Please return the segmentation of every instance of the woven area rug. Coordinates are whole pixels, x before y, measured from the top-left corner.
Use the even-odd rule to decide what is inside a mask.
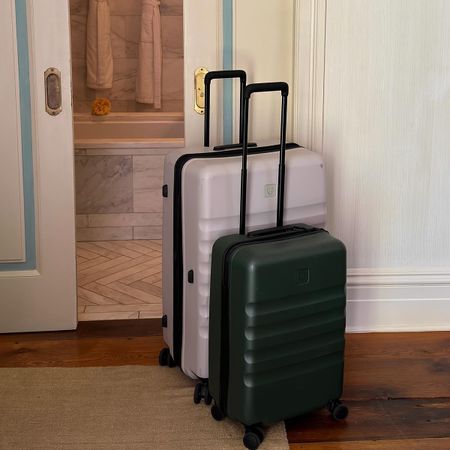
[[[0,450],[47,449],[114,450],[118,449],[175,450],[245,449],[242,443],[243,427],[228,420],[217,422],[211,417],[209,408],[203,404],[194,406],[192,399],[194,382],[186,377],[179,370],[157,367],[128,366],[122,367],[87,368],[36,368],[0,369]],[[270,428],[260,450],[289,450],[284,425],[280,424]]]

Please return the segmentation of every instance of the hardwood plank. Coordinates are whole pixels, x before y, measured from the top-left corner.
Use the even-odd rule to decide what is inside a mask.
[[[140,290],[153,295],[161,298],[162,296],[162,290],[160,287],[141,281],[136,281],[128,284],[129,286]]]
[[[114,269],[123,264],[134,261],[128,257],[122,256],[113,259],[109,259],[105,258],[105,261],[97,265],[92,266],[88,268],[86,268],[79,272],[79,275],[83,276],[84,275],[94,274],[111,269],[112,270],[121,270],[119,269]]]
[[[120,282],[127,285],[133,283],[137,281],[140,281],[146,278],[156,277],[154,281],[158,281],[161,279],[157,275],[161,273],[161,272],[156,273],[158,274],[153,275],[151,274],[154,274],[153,265],[151,265],[151,266],[143,270],[143,271],[132,274],[120,279]],[[161,268],[158,262],[159,267],[160,268]]]
[[[129,312],[139,312],[146,311],[155,314],[151,317],[161,317],[161,312],[162,306],[159,304],[140,304],[138,305],[110,305],[100,306],[90,305],[86,306],[83,312],[88,313],[98,313]]]
[[[133,276],[139,274],[143,280],[146,276],[141,273],[145,270],[147,274],[151,274],[152,275],[161,271],[161,266],[153,261],[148,261],[139,264],[135,266],[128,269],[122,270],[116,273],[100,279],[97,281],[102,284],[107,284],[124,279],[128,280],[130,276]]]
[[[78,295],[77,299],[77,303],[78,305],[82,305],[86,306],[89,305],[94,305],[96,304]]]
[[[154,250],[145,246],[139,244],[139,241],[121,241],[121,245],[125,248],[132,251],[149,256],[157,256],[161,253]]]
[[[156,304],[161,304],[161,297],[160,297],[144,292],[143,291],[132,287],[128,285],[122,284],[119,282],[112,282],[109,286],[114,289],[118,291],[141,300],[142,302]]]
[[[138,240],[136,241],[140,243],[139,244],[147,247],[153,250],[157,251],[161,253],[162,251],[162,241],[160,240]]]
[[[378,440],[399,437],[403,439],[436,438],[450,438],[450,398],[442,399],[410,399],[382,400],[346,401],[350,411],[349,417],[343,422],[335,422],[326,409],[286,422],[289,442],[296,443],[318,442]]]
[[[162,281],[162,271],[161,271],[157,273],[149,276],[141,280],[144,282],[154,285],[154,283],[157,283]]]
[[[380,399],[417,397],[421,398],[432,397],[450,397],[450,356],[442,356],[431,354],[426,357],[394,358],[387,352],[384,357],[378,356],[373,358],[369,356],[362,358],[353,356],[348,348],[346,355],[344,386],[344,399]]]
[[[65,340],[76,340],[98,338],[110,339],[119,338],[155,336],[162,336],[161,320],[160,319],[136,320],[107,321],[89,322],[79,322],[76,330],[51,332],[14,333],[8,334],[0,334],[0,349],[6,350],[12,343],[25,343],[31,341],[38,341],[54,340],[59,341],[63,346]]]
[[[120,254],[104,248],[100,246],[95,241],[93,242],[77,242],[77,247],[82,248],[91,252],[108,258],[111,259],[117,258],[121,256]]]
[[[425,357],[443,355],[450,356],[450,331],[443,331],[441,332],[421,332],[393,333],[366,333],[362,334],[354,333],[346,335],[346,352],[354,357],[386,358],[387,357],[394,359],[416,357],[420,358]]]
[[[105,296],[93,291],[86,287],[78,287],[78,301],[83,303],[85,299],[92,304],[101,305],[106,305],[117,304],[119,302],[109,297]]]
[[[99,293],[104,296],[112,299],[121,304],[136,304],[145,303],[140,300],[125,293],[120,292],[108,286],[101,285],[96,283],[91,283],[86,286],[86,288]]]
[[[141,254],[123,247],[121,243],[126,241],[104,241],[100,242],[96,242],[96,245],[111,251],[130,258],[136,258],[140,256],[141,256]]]
[[[344,392],[344,397],[348,399],[363,399],[411,397],[450,397],[450,378],[448,374],[450,370],[450,332],[428,332],[424,333],[388,333],[346,334],[346,358]]]
[[[76,256],[76,263],[79,264],[89,261],[89,260],[80,256]]]
[[[128,259],[128,261],[122,263],[110,268],[96,272],[97,271],[92,271],[92,273],[86,274],[80,274],[78,278],[78,285],[83,286],[92,282],[95,282],[99,280],[119,274],[123,271],[127,270],[142,264],[146,262],[145,256],[134,259]]]
[[[152,265],[152,261],[148,261],[148,258],[145,256],[141,256],[121,265],[116,267],[110,274],[106,276],[102,276],[97,278],[97,282],[105,285],[117,280],[128,275],[139,272],[144,268],[148,268],[148,265]]]
[[[76,253],[76,255],[84,258],[88,260],[93,259],[94,259],[99,256],[98,255],[82,248],[77,246]]]
[[[99,257],[89,260],[88,260],[84,263],[77,264],[77,272],[80,273],[87,269],[94,267],[96,267],[100,264],[110,261],[111,260],[107,258],[102,256],[97,256]]]
[[[147,336],[145,337],[92,338],[60,340],[30,340],[26,342],[12,343],[6,349],[4,345],[0,345],[0,367],[78,367],[101,366],[132,365],[158,365],[158,356],[161,349],[165,345],[161,336]],[[135,319],[134,323],[141,322]]]
[[[162,305],[155,305],[155,311],[140,311],[139,314],[139,319],[145,319],[160,318],[162,314]]]
[[[147,277],[142,279],[145,283],[158,284],[151,281],[152,279],[153,281],[153,275],[157,275],[156,274],[161,272],[161,268],[160,266],[156,266],[152,268],[154,271],[155,272],[151,275]]]
[[[431,438],[429,439],[402,439],[391,440],[391,439],[372,441],[356,441],[337,442],[322,443],[324,442],[314,443],[290,444],[290,450],[446,450],[450,449],[450,438]]]
[[[78,316],[80,321],[88,321],[111,320],[135,319],[139,319],[139,311],[132,312],[128,311],[124,311],[108,312],[103,311],[101,312],[80,312]]]

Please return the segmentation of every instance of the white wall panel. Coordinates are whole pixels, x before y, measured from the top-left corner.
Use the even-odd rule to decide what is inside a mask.
[[[1,138],[0,147],[0,262],[14,262],[23,261],[25,257],[24,216],[22,174],[22,153],[20,131],[20,102],[18,84],[18,71],[14,4],[14,0],[3,0],[0,4],[0,40],[2,47],[2,67],[7,70],[0,70],[0,101],[2,106],[0,110],[0,134]]]
[[[450,75],[450,2],[443,0],[424,1],[420,0],[328,0],[326,15],[325,74],[323,120],[323,149],[327,165],[329,186],[329,228],[345,241],[349,250],[349,268],[450,267]]]
[[[292,91],[293,87],[294,9],[294,0],[234,0],[234,68],[247,70],[248,82],[285,81],[289,83]],[[273,93],[256,96],[252,99],[250,129],[250,138],[259,142],[268,139],[272,141],[278,137],[279,133],[280,95]],[[288,136],[292,136],[292,127],[293,95],[289,95]],[[235,105],[239,104],[238,92],[236,92]],[[240,117],[236,111],[235,118]],[[234,126],[236,133],[239,128]]]

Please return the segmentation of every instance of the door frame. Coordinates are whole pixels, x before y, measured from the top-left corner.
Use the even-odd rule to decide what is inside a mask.
[[[222,0],[183,0],[184,71],[184,110],[185,132],[185,148],[196,147],[200,149],[203,145],[203,124],[204,116],[194,111],[194,73],[197,68],[204,67],[208,70],[218,70],[223,67],[222,34],[222,18],[223,4]],[[213,88],[211,94],[211,143],[217,143],[222,133],[222,123],[218,113],[222,107],[222,96],[219,89]]]
[[[323,147],[324,84],[325,68],[326,17],[327,0],[295,0],[294,29],[294,36],[295,46],[293,58],[294,74],[293,78],[294,82],[293,99],[294,103],[293,120],[293,137],[296,142],[314,151],[322,153]]]

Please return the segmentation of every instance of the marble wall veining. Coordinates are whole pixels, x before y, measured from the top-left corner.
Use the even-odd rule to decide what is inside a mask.
[[[141,12],[141,0],[109,0],[111,15],[112,46],[114,70],[113,89],[96,91],[86,87],[86,28],[88,0],[70,0],[71,17],[73,90],[74,112],[89,112],[91,108],[91,102],[97,96],[104,96],[110,98],[112,102],[113,110],[117,112],[136,111],[153,111],[153,106],[135,103],[135,79],[138,61],[138,42],[140,30]],[[163,54],[162,81],[162,87],[163,111],[183,111],[183,0],[161,0],[161,19]]]
[[[97,213],[124,213],[133,211],[133,165],[132,156],[84,156],[75,156],[76,187],[76,211],[80,214],[87,214],[94,211]]]
[[[76,213],[77,241],[84,241],[146,239],[161,239],[162,233],[162,199],[161,188],[163,181],[163,166],[165,155],[173,149],[166,148],[135,149],[135,154],[130,154],[132,149],[100,149],[96,151],[87,149],[75,149]],[[88,154],[89,152],[98,153],[100,154]]]

